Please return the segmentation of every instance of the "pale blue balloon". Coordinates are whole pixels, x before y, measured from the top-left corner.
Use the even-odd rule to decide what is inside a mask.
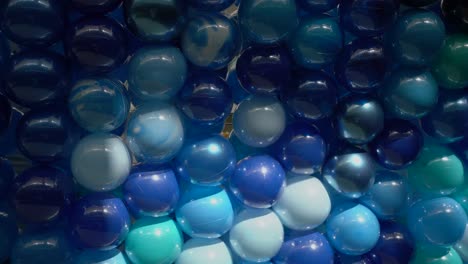
[[[127,260],[120,250],[116,249],[107,250],[103,251],[99,250],[86,250],[79,254],[73,262],[73,264],[128,264]]]
[[[232,264],[233,262],[229,249],[223,241],[219,239],[212,239],[194,238],[185,242],[183,246],[182,251],[177,260],[175,264],[206,264],[211,263],[228,264]]]

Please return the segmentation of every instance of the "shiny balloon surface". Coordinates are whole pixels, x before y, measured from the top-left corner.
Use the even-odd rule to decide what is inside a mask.
[[[284,242],[280,250],[274,259],[275,263],[282,264],[319,263],[328,264],[334,263],[334,254],[333,250],[326,237],[319,233],[313,233],[311,234],[295,238]]]
[[[218,239],[206,239],[194,238],[196,239],[191,239],[185,242],[180,255],[175,264],[199,264],[214,263],[231,264],[233,263],[232,259],[231,254],[226,244],[222,241]]]

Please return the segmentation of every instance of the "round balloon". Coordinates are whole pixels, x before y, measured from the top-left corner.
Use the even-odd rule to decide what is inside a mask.
[[[468,35],[464,34],[454,34],[447,37],[432,67],[432,72],[438,84],[444,88],[451,89],[464,89],[468,84],[468,76],[464,74],[463,69],[468,68]]]
[[[183,246],[182,251],[175,264],[203,264],[210,263],[229,264],[233,264],[232,258],[230,252],[228,248],[224,242],[218,239],[212,239],[194,238],[185,242]]]
[[[311,13],[323,13],[333,9],[338,5],[339,1],[340,0],[298,0],[298,4],[301,8],[306,10]]]
[[[85,14],[100,14],[109,12],[113,10],[119,6],[121,4],[122,0],[71,0],[71,2],[74,8]]]
[[[18,231],[16,224],[15,209],[7,202],[2,200],[0,203],[0,262],[4,263],[10,258],[11,251],[16,239]]]
[[[8,159],[1,157],[0,158],[0,197],[3,197],[9,194],[11,184],[12,184],[13,180],[15,177],[15,171],[11,163]]]
[[[232,5],[234,2],[234,0],[187,0],[187,4],[191,7],[197,9],[205,11],[220,11],[225,9]]]
[[[110,250],[86,250],[79,254],[76,258],[76,260],[72,263],[77,264],[91,264],[89,263],[96,264],[128,264],[128,263],[124,255],[117,249],[112,249]]]
[[[429,263],[434,264],[462,264],[463,261],[458,253],[453,248],[449,247],[440,247],[436,250],[432,249],[418,248],[415,252],[409,264],[425,264]]]
[[[415,246],[412,238],[405,226],[392,222],[381,222],[381,228],[379,241],[372,251],[375,254],[380,258],[383,263],[409,263],[414,251]]]
[[[280,250],[274,259],[275,263],[280,264],[302,264],[309,263],[334,264],[334,254],[333,250],[325,236],[321,234],[316,232],[308,235],[298,237],[284,242]]]
[[[468,261],[468,228],[466,227],[465,226],[465,231],[463,236],[461,240],[460,240],[455,244],[454,248],[457,252],[463,261]]]

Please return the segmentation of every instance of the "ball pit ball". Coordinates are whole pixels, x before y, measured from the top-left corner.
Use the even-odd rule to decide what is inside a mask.
[[[332,248],[325,236],[319,233],[313,233],[308,235],[298,237],[284,242],[280,250],[274,259],[275,263],[282,264],[291,263],[295,264],[304,263],[317,263],[330,264],[334,263],[334,253]]]
[[[462,73],[462,69],[467,67],[466,59],[468,55],[468,36],[465,34],[452,34],[447,37],[432,67],[432,73],[440,86],[447,89],[462,89],[468,85],[468,77]]]
[[[381,227],[380,237],[377,245],[373,248],[372,252],[378,256],[383,262],[398,263],[409,263],[414,252],[415,247],[413,243],[412,238],[409,232],[406,227],[394,222],[382,222]]]
[[[0,261],[5,262],[9,258],[12,248],[17,236],[16,219],[15,210],[8,202],[2,201],[0,203],[0,246],[1,244],[0,251]]]
[[[74,263],[79,264],[86,264],[90,263],[97,264],[128,264],[127,260],[120,250],[116,249],[107,250],[103,251],[99,250],[86,250],[80,253],[76,258]]]
[[[218,239],[211,239],[193,238],[185,242],[180,255],[175,263],[178,264],[203,264],[210,263],[229,264],[233,263],[231,255],[228,248],[224,242]]]
[[[121,4],[122,0],[71,0],[72,5],[79,11],[85,14],[97,14],[106,13],[111,11],[116,8]]]
[[[7,195],[9,191],[9,187],[10,187],[16,175],[15,171],[11,163],[8,159],[1,157],[0,160],[0,197]]]

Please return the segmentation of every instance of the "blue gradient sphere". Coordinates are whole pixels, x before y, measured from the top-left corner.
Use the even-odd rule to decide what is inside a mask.
[[[309,263],[334,264],[334,254],[333,250],[326,237],[317,232],[311,234],[295,238],[284,242],[280,250],[274,259],[275,263],[280,264],[302,264]]]

